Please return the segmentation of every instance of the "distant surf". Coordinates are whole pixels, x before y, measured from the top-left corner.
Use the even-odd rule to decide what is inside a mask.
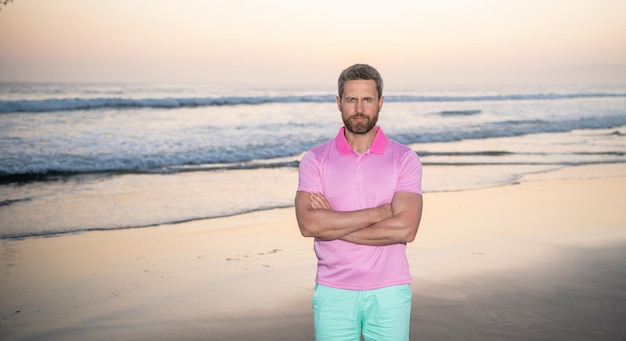
[[[242,97],[236,96],[220,97],[142,98],[144,99],[124,98],[55,98],[33,100],[6,100],[0,101],[0,113],[14,113],[29,112],[33,113],[84,110],[109,109],[151,108],[170,109],[214,106],[257,105],[271,103],[331,103],[335,101],[335,95],[299,95],[297,96],[248,96]],[[386,96],[385,100],[389,102],[457,102],[480,101],[510,101],[533,100],[552,100],[586,98],[605,98],[626,97],[626,93],[567,93],[563,94],[555,93],[538,93],[534,94],[513,94],[470,96],[422,96],[416,95],[410,96],[406,95],[398,96],[394,95]],[[443,115],[462,114],[475,114],[481,112],[476,110],[466,111],[443,111]]]

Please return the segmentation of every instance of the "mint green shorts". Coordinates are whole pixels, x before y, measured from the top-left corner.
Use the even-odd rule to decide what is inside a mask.
[[[315,341],[336,340],[348,341],[352,340],[359,341],[362,335],[365,341],[383,340],[388,341],[404,341],[409,339],[410,318],[412,295],[409,285],[402,285],[363,291],[338,289],[320,285],[316,285],[313,297],[313,307],[315,334]]]

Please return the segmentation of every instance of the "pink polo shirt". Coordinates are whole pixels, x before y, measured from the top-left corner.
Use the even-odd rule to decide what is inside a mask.
[[[403,191],[421,194],[421,163],[416,153],[406,146],[387,138],[380,127],[376,127],[377,134],[369,150],[361,154],[354,152],[346,140],[343,126],[334,139],[313,148],[303,156],[299,168],[299,180],[298,191],[322,193],[329,201],[335,211],[351,211],[374,207],[391,202],[395,192]],[[406,243],[384,246],[372,246],[360,245],[340,240],[324,241],[315,239],[314,248],[318,261],[316,282],[321,285],[350,290],[369,290],[390,286],[411,283],[411,277],[406,256]]]

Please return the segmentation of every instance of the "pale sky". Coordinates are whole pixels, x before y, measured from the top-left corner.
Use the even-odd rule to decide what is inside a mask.
[[[247,0],[14,0],[0,10],[0,81],[94,81],[278,83],[317,83],[334,82],[341,69],[354,63],[368,63],[378,68],[387,83],[394,82],[413,84],[493,82],[591,82],[626,83],[626,0],[380,0],[376,1],[332,0]]]

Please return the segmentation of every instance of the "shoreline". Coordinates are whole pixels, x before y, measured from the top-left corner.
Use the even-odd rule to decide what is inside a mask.
[[[200,221],[209,221],[215,219],[220,219],[246,215],[252,213],[270,211],[278,209],[293,209],[293,204],[284,204],[274,206],[253,208],[239,212],[228,213],[212,216],[206,216],[191,218],[185,218],[178,220],[144,224],[112,227],[89,227],[82,229],[63,231],[52,231],[34,232],[27,234],[22,234],[16,233],[0,236],[0,241],[5,240],[23,240],[33,238],[53,238],[92,232],[125,230],[151,228],[162,226],[172,226]],[[429,194],[450,193],[455,193],[518,185],[522,181],[532,181],[531,179],[537,178],[541,179],[544,174],[561,174],[561,172],[568,173],[564,170],[572,168],[576,169],[590,167],[603,166],[610,167],[614,166],[619,170],[624,163],[604,163],[602,164],[586,164],[574,166],[561,166],[557,168],[544,170],[522,174],[511,179],[505,180],[500,179],[492,184],[473,187],[466,187],[462,186],[458,189],[427,190],[424,192]],[[449,170],[445,170],[450,166],[426,166],[429,170],[429,177],[444,178],[449,176]],[[476,165],[472,167],[484,168],[497,167],[503,165],[486,165]],[[297,180],[295,170],[290,176],[290,183],[295,183]],[[610,176],[620,176],[614,171],[609,171]],[[88,202],[89,205],[95,205],[103,204],[102,202],[98,203]],[[108,200],[120,200],[119,196]],[[116,174],[119,175],[134,175],[132,174]],[[456,168],[461,166],[451,166]],[[466,170],[468,166],[463,166]],[[470,176],[475,174],[471,172]],[[287,195],[291,195],[290,191]]]
[[[288,340],[313,338],[310,299],[314,288],[315,258],[311,239],[300,237],[292,207],[241,215],[145,228],[85,232],[48,238],[1,240],[2,297],[0,301],[0,339],[153,339]],[[416,240],[406,248],[413,277],[413,306],[411,336],[416,339],[466,339],[473,340],[526,339],[549,340],[565,337],[572,340],[624,337],[626,330],[620,324],[626,317],[619,307],[626,303],[626,274],[621,262],[626,256],[626,164],[570,167],[554,172],[526,176],[519,184],[455,192],[425,193],[424,215]]]

